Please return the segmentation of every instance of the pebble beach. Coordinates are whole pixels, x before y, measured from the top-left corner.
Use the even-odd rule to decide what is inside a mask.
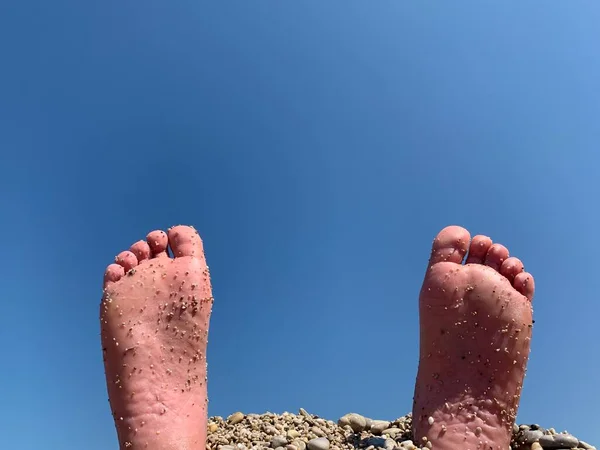
[[[336,422],[318,417],[301,408],[297,414],[286,412],[279,414],[270,413],[260,414],[247,414],[236,412],[226,418],[215,416],[208,420],[207,450],[391,450],[427,450],[433,447],[430,442],[415,442],[411,432],[412,416],[408,414],[395,420],[377,420],[354,413],[346,414]],[[571,449],[596,450],[595,447],[566,432],[558,432],[552,428],[544,428],[536,424],[526,425],[514,425],[511,450],[550,450]]]

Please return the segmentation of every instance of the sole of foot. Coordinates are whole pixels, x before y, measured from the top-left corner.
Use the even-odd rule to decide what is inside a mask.
[[[471,240],[469,231],[457,226],[450,226],[441,231],[434,241],[431,256],[419,300],[420,328],[420,357],[413,404],[413,432],[418,444],[441,450],[506,450],[509,446],[529,355],[533,320],[531,302],[534,292],[534,278],[525,271],[520,260],[509,256],[509,250],[485,236],[476,236]]]
[[[206,439],[207,401],[207,376],[206,351],[209,322],[213,301],[209,274],[200,237],[192,227],[176,226],[166,232],[156,231],[149,233],[145,241],[138,241],[127,251],[121,252],[105,271],[103,298],[100,307],[101,338],[109,400],[116,427],[121,449],[174,450],[204,450]],[[169,246],[174,257],[168,255]]]

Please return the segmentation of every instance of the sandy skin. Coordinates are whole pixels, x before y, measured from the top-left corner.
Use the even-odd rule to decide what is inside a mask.
[[[116,426],[121,449],[178,450],[201,450],[205,449],[207,412],[207,379],[206,348],[212,302],[211,285],[201,239],[192,227],[177,226],[167,232],[157,231],[150,233],[145,241],[139,241],[117,256],[116,263],[107,266],[104,279],[104,293],[100,308],[101,335],[109,399]],[[166,253],[169,245],[172,251],[173,259]]]
[[[506,450],[509,446],[512,428],[517,412],[530,349],[532,326],[532,300],[534,292],[534,281],[532,276],[524,270],[520,260],[510,257],[506,248],[485,236],[477,236],[471,240],[469,232],[462,227],[453,226],[443,229],[434,240],[431,257],[420,295],[420,358],[413,405],[413,431],[418,444],[430,441],[436,450],[466,449]],[[466,264],[462,263],[468,251]]]

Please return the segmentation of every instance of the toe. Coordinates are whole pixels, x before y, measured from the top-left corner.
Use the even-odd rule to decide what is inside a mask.
[[[468,249],[470,238],[469,232],[464,228],[457,226],[450,226],[445,228],[438,234],[433,243],[430,261],[430,266],[440,262],[447,261],[457,263],[461,263]]]
[[[130,252],[134,254],[139,262],[149,259],[151,256],[151,251],[149,246],[146,241],[141,240],[131,245]]]
[[[123,251],[115,258],[115,262],[123,267],[126,272],[138,265],[138,262],[136,257],[132,252],[128,251]]]
[[[509,256],[509,252],[507,248],[500,244],[493,244],[489,249],[486,255],[485,264],[495,270],[499,271],[503,263]]]
[[[489,249],[492,245],[492,241],[489,237],[481,235],[477,235],[472,239],[470,247],[468,256],[466,262],[468,264],[483,264],[486,256]]]
[[[104,288],[108,287],[111,283],[117,282],[123,277],[125,273],[125,269],[120,264],[113,263],[108,266],[105,271],[104,278]]]
[[[523,264],[518,258],[514,257],[508,257],[502,264],[500,268],[500,273],[505,277],[512,283],[515,278],[519,273],[523,272],[524,268]]]
[[[160,255],[166,254],[168,243],[168,239],[167,235],[164,231],[160,230],[156,230],[149,233],[146,239],[150,249],[153,257],[156,257]]]
[[[203,257],[203,243],[197,231],[193,227],[185,226],[176,226],[169,229],[168,232],[169,243],[174,256],[175,257],[190,256],[194,256],[199,258]]]
[[[533,299],[535,288],[535,284],[534,279],[532,275],[526,272],[521,272],[515,276],[513,283],[513,287],[522,294],[530,301]]]

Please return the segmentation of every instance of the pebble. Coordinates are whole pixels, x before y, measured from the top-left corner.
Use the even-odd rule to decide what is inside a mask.
[[[351,427],[351,428],[356,434],[366,429],[367,425],[367,421],[366,421],[365,417],[355,413],[350,413],[343,416],[338,420],[338,425],[343,427],[347,425]]]
[[[274,448],[282,447],[288,444],[287,439],[287,438],[283,436],[274,436],[271,441],[271,447]]]
[[[310,431],[316,435],[318,437],[325,437],[326,435],[326,434],[322,429],[317,426],[312,426],[314,427],[311,427]]]
[[[389,428],[390,427],[390,423],[389,421],[379,420],[373,420],[370,428],[370,432],[376,435],[381,435],[383,431]]]
[[[241,412],[236,412],[228,417],[227,421],[233,425],[234,425],[240,422],[244,419],[244,414]]]
[[[376,447],[385,447],[385,446],[387,439],[382,437],[376,437],[374,436],[369,438],[365,441],[366,445]]]
[[[402,450],[425,450],[431,448],[431,442],[419,441],[415,445],[412,433],[412,415],[408,414],[395,420],[372,419],[356,413],[345,414],[336,422],[324,419],[300,409],[299,414],[285,413],[244,414],[238,411],[226,418],[216,416],[209,419],[207,427],[208,432],[206,450]],[[514,425],[511,448],[515,450],[547,450],[572,449],[597,450],[592,446],[567,433],[558,433],[552,428],[545,429],[534,423],[534,425]]]
[[[287,437],[293,440],[294,439],[300,437],[300,433],[296,430],[295,429],[291,429],[287,431]]]
[[[308,450],[329,450],[330,444],[329,440],[328,439],[323,437],[318,437],[320,438],[315,438],[308,441],[307,446]]]
[[[390,428],[388,428],[382,431],[382,434],[385,435],[389,435],[393,437],[394,436],[402,432],[403,431],[398,428],[394,427]]]
[[[527,445],[529,445],[533,443],[538,441],[543,435],[543,432],[538,430],[532,430],[531,429],[524,431],[522,434],[523,437],[522,442]]]
[[[568,434],[557,434],[553,435],[545,435],[539,438],[539,443],[543,448],[544,450],[561,449],[568,449],[575,448],[579,445],[579,440],[573,436]]]

